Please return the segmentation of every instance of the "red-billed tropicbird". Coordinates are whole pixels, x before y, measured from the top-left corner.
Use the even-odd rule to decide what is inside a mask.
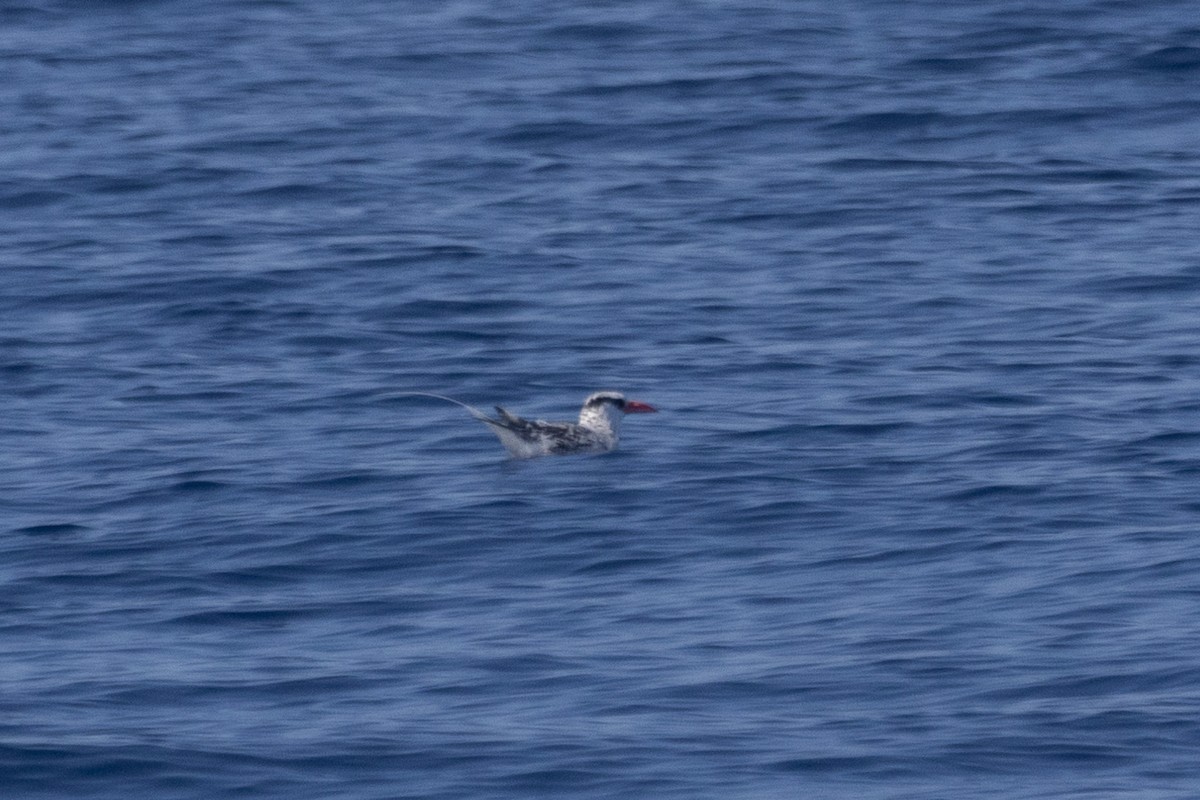
[[[494,432],[511,455],[518,458],[527,458],[548,455],[607,452],[617,448],[621,418],[628,413],[649,413],[658,410],[643,402],[628,400],[620,392],[602,391],[591,395],[584,401],[577,423],[522,419],[499,406],[495,407],[500,417],[493,419],[478,409],[453,398],[424,392],[404,392],[402,396],[426,396],[448,401],[467,409],[475,418],[483,422]]]

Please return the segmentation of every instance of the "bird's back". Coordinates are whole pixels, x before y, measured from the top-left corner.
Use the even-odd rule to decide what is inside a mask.
[[[592,430],[574,423],[561,422],[531,421],[519,417],[499,406],[495,406],[500,419],[486,421],[511,455],[522,458],[544,455],[555,455],[582,452],[604,452],[613,448],[616,441],[609,441]]]

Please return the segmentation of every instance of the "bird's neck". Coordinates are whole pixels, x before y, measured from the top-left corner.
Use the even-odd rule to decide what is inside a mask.
[[[602,435],[615,438],[618,434],[620,425],[620,412],[605,405],[597,408],[585,408],[581,411],[578,424],[582,427],[588,428]]]

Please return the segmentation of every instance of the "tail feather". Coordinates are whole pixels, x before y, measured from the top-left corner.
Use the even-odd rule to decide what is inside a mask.
[[[494,406],[500,417],[500,422],[512,426],[520,424],[523,421],[518,417],[514,415],[506,409],[500,406]]]
[[[523,438],[518,429],[523,421],[503,408],[496,406],[500,418],[493,419],[475,407],[453,398],[438,394],[422,392],[404,392],[387,395],[391,397],[417,396],[434,398],[449,402],[464,408],[478,420],[484,423],[500,440],[505,449],[514,457],[523,458],[544,454],[536,443],[532,443]]]
[[[414,396],[418,396],[429,397],[446,401],[457,405],[465,409],[478,420],[488,423],[496,422],[486,415],[486,414],[475,407],[453,398],[438,394],[423,392],[401,392],[390,395],[391,397]]]

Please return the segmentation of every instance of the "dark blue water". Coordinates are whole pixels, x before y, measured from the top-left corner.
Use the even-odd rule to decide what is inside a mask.
[[[589,2],[132,2],[97,4],[20,0],[0,5],[0,778],[4,798],[955,798],[1194,798],[1200,789],[1200,33],[1191,2]],[[430,390],[543,418],[571,418],[588,392],[615,387],[663,409],[627,420],[621,450],[610,455],[515,462],[461,408],[395,393]]]

